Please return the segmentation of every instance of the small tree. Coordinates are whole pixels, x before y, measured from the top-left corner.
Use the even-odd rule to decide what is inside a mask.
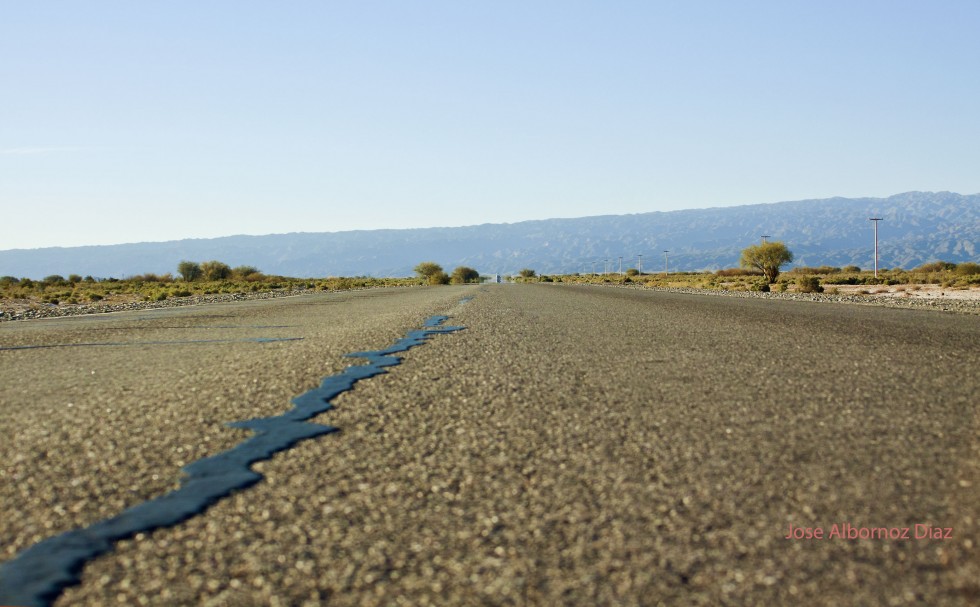
[[[535,270],[527,268],[523,268],[525,269],[520,270],[519,275],[524,278],[532,278],[536,276]]]
[[[420,263],[413,270],[422,278],[429,279],[434,275],[441,273],[444,273],[443,268],[437,263],[429,261]]]
[[[740,265],[744,268],[754,268],[761,271],[770,284],[774,283],[780,272],[781,266],[793,260],[793,255],[783,242],[774,241],[748,247],[742,251]]]
[[[226,264],[216,260],[201,263],[201,270],[205,279],[210,281],[223,280],[229,278],[231,274],[231,268]]]
[[[180,261],[178,265],[178,272],[184,281],[189,282],[197,280],[202,276],[202,270],[200,264],[190,261]]]
[[[454,284],[474,283],[479,281],[479,272],[472,268],[461,266],[454,269],[451,278],[451,282]]]

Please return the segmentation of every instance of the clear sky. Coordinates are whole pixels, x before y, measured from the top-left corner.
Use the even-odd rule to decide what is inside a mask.
[[[0,1],[0,249],[165,240],[222,235],[461,225],[745,204],[837,196],[885,196],[911,190],[980,193],[980,2],[970,0],[597,1],[216,1]]]

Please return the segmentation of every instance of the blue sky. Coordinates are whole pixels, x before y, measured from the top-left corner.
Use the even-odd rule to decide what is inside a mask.
[[[240,234],[460,225],[745,204],[838,196],[885,196],[915,189],[980,193],[980,1],[920,1],[460,2],[48,1],[0,0],[0,249],[166,240]]]

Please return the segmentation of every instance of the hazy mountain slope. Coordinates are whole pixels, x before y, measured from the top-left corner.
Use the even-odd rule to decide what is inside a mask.
[[[435,260],[448,268],[466,264],[486,273],[513,273],[526,266],[545,273],[591,271],[595,260],[600,271],[603,259],[623,258],[623,268],[635,266],[637,254],[642,254],[644,269],[661,268],[664,249],[670,249],[670,269],[711,269],[736,266],[742,247],[759,241],[762,234],[784,241],[796,255],[796,265],[872,265],[873,232],[868,217],[880,217],[881,267],[910,267],[938,259],[957,262],[980,259],[980,195],[911,192],[886,198],[812,200],[718,208],[443,228],[283,234],[102,246],[0,251],[0,275],[40,277],[54,273],[120,277],[143,272],[175,272],[178,261],[219,259],[231,265],[253,265],[266,272],[294,276],[363,275],[408,275],[417,261]]]

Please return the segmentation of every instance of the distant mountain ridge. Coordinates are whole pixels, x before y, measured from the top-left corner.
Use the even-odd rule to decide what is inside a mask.
[[[663,250],[669,250],[670,270],[708,270],[737,266],[741,249],[765,236],[785,242],[796,257],[793,265],[857,265],[867,269],[873,262],[873,233],[869,217],[883,217],[879,227],[880,267],[912,267],[940,259],[955,262],[980,260],[980,194],[964,195],[947,192],[910,192],[885,198],[833,198],[715,208],[441,228],[368,230],[328,233],[297,233],[62,248],[0,250],[0,275],[39,278],[55,273],[121,277],[148,272],[175,273],[180,260],[220,260],[233,266],[252,265],[267,273],[301,277],[344,276],[406,276],[419,261],[434,260],[448,269],[464,264],[486,273],[512,274],[527,266],[541,273],[601,272],[605,258],[613,260],[612,269],[619,269],[619,257],[623,256],[623,268],[634,267],[640,254],[644,270],[663,267]]]

